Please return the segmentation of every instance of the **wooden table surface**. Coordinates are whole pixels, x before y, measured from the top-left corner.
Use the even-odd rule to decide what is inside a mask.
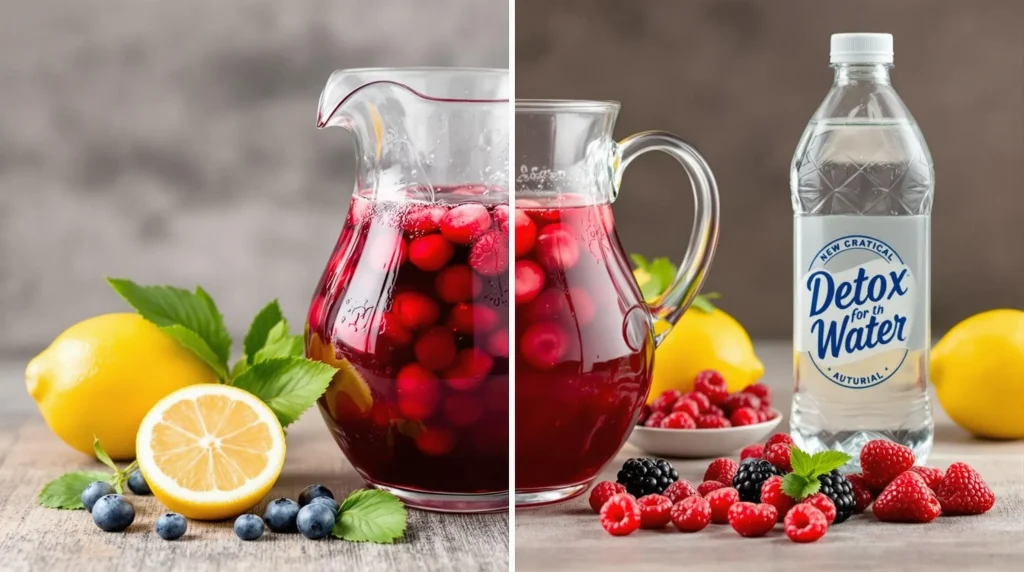
[[[174,542],[163,541],[152,532],[155,519],[164,509],[154,497],[132,497],[137,514],[135,522],[125,533],[105,533],[95,527],[86,511],[62,511],[37,507],[34,501],[43,484],[65,472],[103,467],[65,445],[50,433],[24,389],[24,360],[0,361],[0,571],[56,571],[217,570],[274,571],[311,569],[365,571],[507,571],[509,566],[508,513],[477,515],[448,515],[410,510],[406,539],[394,545],[357,544],[336,540],[310,541],[297,534],[275,534],[268,532],[256,542],[243,542],[234,535],[230,522],[216,523],[190,522],[187,536]],[[289,430],[287,457],[284,470],[268,499],[284,496],[295,498],[303,487],[312,483],[324,483],[340,496],[364,485],[331,439],[317,413],[311,410]],[[263,503],[255,511],[262,515]]]
[[[990,442],[975,440],[950,422],[933,401],[937,411],[936,443],[928,464],[944,468],[954,461],[965,461],[977,468],[998,497],[994,509],[985,515],[970,517],[942,517],[926,525],[887,524],[876,521],[869,511],[833,528],[817,543],[802,545],[790,542],[779,527],[763,539],[740,538],[728,525],[712,525],[697,534],[682,534],[670,527],[662,531],[639,531],[627,537],[613,538],[604,531],[583,496],[558,505],[517,511],[515,522],[516,570],[577,570],[613,572],[674,569],[692,572],[707,570],[739,570],[751,572],[840,571],[873,572],[913,570],[954,571],[1024,570],[1024,442]],[[766,365],[765,381],[774,389],[776,403],[786,403],[791,393],[791,349],[787,343],[757,344],[758,353]],[[709,461],[687,461],[672,461],[681,477],[699,484]],[[623,460],[645,454],[628,444],[598,478],[612,481]]]

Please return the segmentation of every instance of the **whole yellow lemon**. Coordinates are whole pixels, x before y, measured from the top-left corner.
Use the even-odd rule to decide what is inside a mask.
[[[1012,309],[998,309],[981,313],[968,318],[953,327],[932,350],[930,362],[930,376],[940,403],[945,411],[955,423],[974,435],[997,439],[1024,439],[1024,311]]]
[[[685,392],[692,391],[695,377],[703,370],[712,369],[721,373],[726,381],[730,392],[739,391],[757,382],[764,373],[764,366],[755,353],[750,336],[739,322],[721,309],[712,307],[706,301],[688,309],[674,327],[670,329],[655,354],[652,388],[649,397],[649,402],[668,389],[675,389]],[[667,323],[659,321],[655,325],[656,336],[669,328]]]
[[[79,322],[66,330],[27,365],[26,386],[51,430],[71,447],[91,456],[94,434],[114,460],[134,459],[136,434],[144,416],[159,400],[176,390],[192,384],[216,382],[217,378],[213,371],[190,351],[162,332],[158,327],[136,314],[120,313],[102,315]]]

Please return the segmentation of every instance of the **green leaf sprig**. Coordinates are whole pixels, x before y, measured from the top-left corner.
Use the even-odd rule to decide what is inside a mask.
[[[232,341],[221,314],[212,298],[199,286],[194,292],[170,286],[143,286],[123,278],[107,278],[108,284],[144,318],[151,322],[201,359],[213,370],[221,382],[249,391],[265,402],[274,412],[283,427],[290,425],[322,395],[336,372],[336,368],[303,357],[304,343],[302,335],[290,333],[288,321],[284,317],[277,300],[271,301],[256,314],[243,341],[243,355],[229,368],[229,360]]]
[[[360,489],[350,494],[341,504],[332,532],[333,537],[355,542],[367,542],[390,544],[404,535],[407,522],[407,514],[404,506],[398,498],[385,491],[373,489]]]
[[[818,492],[821,484],[817,477],[825,475],[849,462],[852,457],[840,451],[826,450],[811,455],[803,451],[794,445],[791,449],[790,461],[793,471],[784,477],[781,486],[783,493],[797,501],[801,500]]]
[[[44,486],[37,499],[39,505],[49,508],[76,510],[85,509],[80,498],[86,487],[94,481],[98,481],[110,483],[118,494],[122,494],[124,484],[132,472],[137,471],[137,463],[133,461],[123,469],[119,469],[103,448],[98,438],[94,437],[93,450],[97,459],[112,471],[84,471],[67,473],[58,478],[51,481]]]
[[[631,254],[630,258],[635,267],[643,273],[645,280],[639,284],[643,298],[649,301],[661,294],[670,286],[676,275],[678,270],[677,266],[667,257],[661,257],[650,260],[639,254]],[[714,300],[721,298],[720,293],[697,294],[689,307],[709,314],[715,310]]]

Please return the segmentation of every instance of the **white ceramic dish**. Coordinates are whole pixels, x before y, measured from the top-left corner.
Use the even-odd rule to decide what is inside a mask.
[[[717,429],[695,429],[689,430],[650,428],[642,426],[635,426],[628,440],[629,443],[646,452],[656,456],[674,458],[709,458],[731,456],[750,444],[762,442],[769,436],[782,420],[782,416],[777,414],[774,418],[766,422],[750,425]]]

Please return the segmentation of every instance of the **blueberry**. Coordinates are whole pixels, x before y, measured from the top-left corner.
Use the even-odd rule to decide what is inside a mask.
[[[334,498],[323,496],[325,497],[317,497],[312,500],[310,504],[323,504],[329,507],[336,516],[340,508],[338,504]]]
[[[131,525],[135,517],[135,509],[124,496],[115,494],[107,494],[96,501],[91,512],[94,523],[101,529],[108,532],[118,532],[124,530]]]
[[[93,481],[85,488],[81,495],[81,501],[87,511],[92,511],[94,505],[101,497],[115,493],[113,486],[106,482],[100,481]]]
[[[303,489],[299,496],[298,501],[299,505],[303,507],[309,504],[314,498],[323,497],[329,497],[334,500],[334,495],[329,489],[322,485],[318,484],[314,484]]]
[[[148,495],[152,494],[151,490],[147,482],[139,470],[135,470],[130,475],[127,481],[128,488],[136,495]]]
[[[330,507],[323,503],[318,502],[308,504],[299,511],[297,518],[297,528],[306,538],[313,539],[320,539],[325,537],[332,532],[335,521],[335,514]]]
[[[252,514],[242,514],[234,521],[234,531],[239,538],[243,540],[256,540],[262,535],[264,528],[264,522],[259,516]]]
[[[185,534],[187,525],[186,520],[182,515],[168,512],[162,515],[157,519],[155,526],[155,530],[158,535],[165,540],[174,540],[181,537]]]
[[[296,519],[300,508],[298,504],[293,500],[285,498],[280,498],[270,502],[267,506],[263,517],[267,525],[271,531],[279,533],[287,533],[296,531]]]

